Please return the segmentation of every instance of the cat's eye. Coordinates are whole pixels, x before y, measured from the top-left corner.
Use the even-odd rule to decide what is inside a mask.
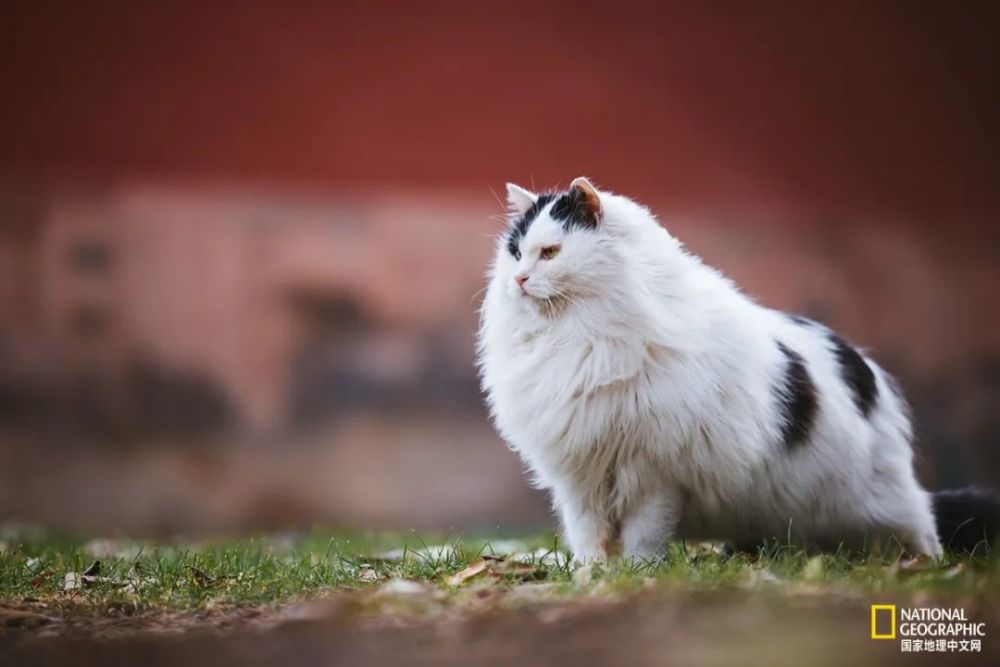
[[[561,248],[559,245],[553,245],[551,246],[547,246],[542,248],[540,252],[540,258],[545,260],[549,260],[555,257],[559,252]]]

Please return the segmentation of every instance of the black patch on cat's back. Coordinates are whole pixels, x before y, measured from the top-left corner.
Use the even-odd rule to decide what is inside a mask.
[[[861,354],[845,341],[833,332],[829,332],[828,337],[834,347],[833,351],[840,368],[841,377],[851,392],[854,403],[861,414],[867,418],[874,406],[878,396],[878,390],[875,375]]]
[[[815,326],[818,324],[816,322],[806,317],[800,315],[792,314],[786,314],[789,320],[796,324],[800,326],[807,327]]]
[[[781,384],[776,391],[783,422],[782,437],[787,448],[793,449],[806,443],[814,422],[818,405],[816,389],[809,374],[803,357],[780,342],[776,343],[787,361]]]
[[[510,225],[507,242],[507,250],[512,256],[516,258],[519,252],[519,245],[531,224],[545,207],[555,199],[556,195],[552,193],[546,193],[540,195],[527,211]]]

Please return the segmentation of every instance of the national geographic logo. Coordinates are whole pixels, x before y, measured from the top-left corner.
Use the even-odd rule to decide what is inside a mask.
[[[982,639],[986,636],[985,623],[971,620],[967,617],[964,608],[926,607],[899,607],[894,604],[872,604],[870,622],[871,640],[894,640],[899,638],[901,652],[982,652]]]
[[[871,607],[871,639],[896,639],[896,605],[890,604],[873,604]],[[882,619],[881,625],[879,622],[880,616]],[[878,631],[881,626],[882,632]]]

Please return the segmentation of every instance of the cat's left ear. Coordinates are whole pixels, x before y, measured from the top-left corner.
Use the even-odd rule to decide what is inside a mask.
[[[510,212],[518,216],[522,216],[534,205],[537,200],[537,195],[513,183],[506,183],[508,207]]]
[[[593,226],[597,226],[600,222],[603,216],[603,209],[600,197],[598,191],[586,177],[581,176],[574,179],[570,185],[570,193],[584,214],[584,218],[590,222]]]

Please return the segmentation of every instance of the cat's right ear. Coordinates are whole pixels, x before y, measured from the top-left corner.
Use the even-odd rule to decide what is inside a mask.
[[[508,208],[511,213],[519,216],[523,215],[534,205],[537,200],[537,195],[513,183],[506,183]]]

